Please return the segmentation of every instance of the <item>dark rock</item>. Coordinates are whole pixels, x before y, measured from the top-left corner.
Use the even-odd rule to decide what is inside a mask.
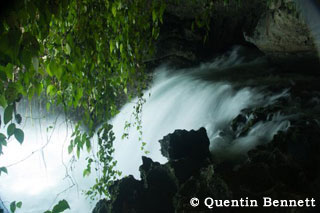
[[[159,190],[158,195],[163,194],[163,198],[170,197],[174,195],[177,190],[177,184],[175,176],[173,170],[167,165],[161,165],[161,164],[157,162],[153,162],[150,158],[144,157],[142,157],[143,163],[140,167],[140,172],[142,180],[146,189],[155,191]]]
[[[201,169],[198,173],[192,177],[186,182],[182,184],[174,199],[176,204],[176,212],[192,212],[196,210],[196,212],[203,211],[208,211],[208,208],[201,201],[199,206],[196,209],[189,204],[191,198],[196,197],[202,201],[207,197],[211,197],[214,199],[229,199],[233,196],[229,190],[228,186],[223,179],[216,175],[214,175],[214,169],[212,165],[205,168]],[[222,211],[217,210],[221,213]]]
[[[179,183],[181,184],[188,180],[191,177],[199,173],[200,169],[205,168],[210,164],[209,158],[203,161],[197,161],[193,159],[179,159],[181,160],[172,161],[168,163],[173,170],[176,177]]]
[[[98,202],[93,210],[93,213],[106,213],[111,212],[111,202],[106,200],[107,199],[103,199],[99,201]]]
[[[167,157],[169,161],[177,160],[182,159],[187,159],[189,158],[195,160],[204,160],[210,157],[209,146],[210,144],[205,128],[201,128],[197,131],[191,130],[192,131],[181,130],[177,130],[173,133],[166,136],[161,140],[159,141],[161,145],[161,152],[163,156]]]
[[[143,164],[140,168],[143,183],[145,188],[144,193],[144,205],[143,212],[174,212],[173,200],[173,196],[174,196],[177,190],[177,182],[175,177],[173,173],[167,165],[161,165],[158,163],[154,163],[150,158],[143,157]]]
[[[320,147],[319,141],[320,135],[320,130],[319,123],[313,119],[311,120],[303,120],[301,119],[293,126],[286,132],[281,132],[276,135],[270,145],[274,146],[278,148],[295,162],[301,166],[309,177],[312,178],[318,177],[320,174],[320,155],[319,157]]]
[[[100,200],[93,211],[93,213],[110,213],[108,212],[117,213],[143,213],[156,212],[160,213],[165,212],[174,212],[173,198],[177,190],[177,182],[173,172],[167,165],[162,165],[149,159],[150,158],[143,157],[143,164],[140,168],[142,179],[141,181],[134,179],[132,175],[115,182],[110,188],[111,200]]]
[[[115,182],[110,189],[110,194],[112,195],[111,200],[100,200],[93,211],[93,213],[105,213],[110,212],[119,213],[126,212],[130,213],[137,212],[143,212],[144,205],[143,204],[144,191],[143,190],[143,184],[139,181],[134,179],[132,175]]]

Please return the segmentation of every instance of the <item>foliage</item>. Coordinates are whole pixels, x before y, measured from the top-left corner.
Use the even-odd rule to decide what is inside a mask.
[[[18,202],[14,201],[10,203],[10,209],[11,213],[14,213],[15,212],[17,208],[21,208],[22,206],[22,202],[20,201]]]
[[[95,133],[97,126],[109,120],[118,113],[119,100],[125,96],[130,97],[137,95],[141,97],[145,84],[144,66],[142,61],[153,53],[153,41],[159,36],[159,27],[165,7],[164,1],[154,0],[64,0],[16,0],[1,4],[0,27],[0,105],[4,109],[3,122],[7,135],[0,133],[0,154],[2,154],[2,146],[6,146],[8,139],[13,135],[19,143],[23,143],[24,139],[23,131],[17,127],[22,122],[22,116],[16,111],[16,106],[22,97],[33,99],[37,96],[46,101],[46,107],[48,111],[54,106],[58,105],[62,106],[67,116],[74,118],[78,121],[69,148],[71,154],[75,149],[78,156],[85,145],[88,151],[91,147],[91,140]],[[108,195],[107,190],[108,183],[118,172],[113,171],[115,163],[112,159],[112,142],[114,138],[109,124],[102,124],[98,131],[99,149],[97,155],[99,163],[102,167],[102,175],[92,190],[98,190],[99,194]],[[90,173],[91,157],[87,169],[85,176]],[[80,130],[80,126],[87,126],[87,131]],[[0,172],[7,172],[6,168],[1,168]]]
[[[8,171],[7,173],[7,168],[5,167],[0,167],[0,176],[2,172],[6,173],[7,175]]]
[[[21,119],[21,115],[16,112],[16,106],[14,101],[12,104],[7,105],[4,111],[3,118],[3,122],[4,126],[8,129],[6,129],[7,137],[4,133],[0,133],[0,155],[3,154],[2,149],[3,146],[7,146],[7,140],[9,140],[11,136],[14,136],[19,143],[22,144],[24,140],[24,133],[21,129],[16,127],[21,123],[22,117]],[[3,167],[0,169],[0,173],[1,175],[1,171],[7,173],[7,169]],[[0,120],[0,128],[1,126],[1,118]],[[15,119],[15,124],[14,122]]]
[[[203,12],[196,16],[194,22],[192,22],[191,28],[193,32],[195,29],[195,24],[198,28],[206,30],[205,31],[205,34],[203,38],[203,42],[207,42],[206,41],[209,34],[210,28],[211,15],[214,4],[213,1],[206,1],[206,4],[204,5]],[[196,4],[196,0],[192,0],[195,2]]]
[[[70,209],[70,207],[67,201],[65,200],[61,200],[58,202],[59,203],[55,205],[51,211],[49,210],[43,213],[59,213],[63,212],[68,209]]]
[[[121,172],[113,170],[117,162],[113,160],[112,153],[114,152],[113,143],[114,139],[115,139],[114,135],[112,131],[112,125],[106,123],[99,129],[98,133],[98,145],[99,149],[97,155],[97,160],[91,159],[93,158],[88,158],[88,165],[83,174],[85,176],[91,172],[91,166],[92,162],[96,162],[97,168],[95,169],[101,168],[101,172],[100,177],[96,178],[96,182],[92,188],[85,193],[90,197],[93,198],[97,195],[108,195],[108,191],[109,187],[114,180],[117,175],[121,175]]]

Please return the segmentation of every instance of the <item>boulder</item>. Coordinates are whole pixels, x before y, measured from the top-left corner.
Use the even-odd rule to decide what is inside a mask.
[[[103,213],[112,212],[117,213],[128,212],[142,212],[143,207],[143,185],[139,180],[135,180],[133,176],[129,176],[115,182],[110,188],[111,200],[101,199],[97,204],[92,213]]]
[[[210,157],[209,146],[210,144],[205,128],[201,128],[197,131],[193,130],[189,131],[183,130],[175,130],[175,132],[166,136],[162,139],[159,142],[161,146],[161,151],[162,155],[166,157],[170,161],[182,159],[191,159],[195,160],[202,161]]]
[[[162,165],[158,162],[154,162],[149,158],[143,156],[143,163],[140,167],[141,176],[142,180],[136,180],[133,176],[129,176],[115,182],[110,188],[111,199],[109,200],[104,199],[99,201],[93,211],[93,213],[124,213],[122,212],[131,213],[145,213],[154,212],[158,213],[167,212],[174,212],[173,198],[177,190],[177,182],[174,174],[167,165]]]

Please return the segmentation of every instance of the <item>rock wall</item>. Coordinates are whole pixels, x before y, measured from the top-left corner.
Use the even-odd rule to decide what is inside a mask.
[[[167,0],[167,7],[164,17],[164,22],[161,28],[160,35],[157,45],[155,58],[146,60],[151,64],[157,65],[164,62],[168,62],[177,66],[187,67],[209,59],[216,54],[227,49],[236,44],[247,45],[253,45],[273,59],[309,58],[313,58],[317,57],[316,48],[308,27],[293,0],[252,0],[230,1],[226,4],[224,0],[204,0],[200,1],[188,0],[181,1],[171,0]],[[207,29],[205,27],[198,27],[196,23],[204,17],[209,24]]]
[[[275,58],[298,57],[316,57],[317,55],[316,49],[309,27],[306,23],[302,14],[298,10],[294,1],[292,0],[277,0],[268,6],[267,9],[260,18],[258,23],[254,30],[252,35],[245,35],[245,39],[249,42],[253,43],[256,46],[263,52]]]

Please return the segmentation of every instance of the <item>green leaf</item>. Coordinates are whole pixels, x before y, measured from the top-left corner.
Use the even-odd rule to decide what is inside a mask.
[[[62,76],[63,72],[63,67],[61,66],[57,66],[56,71],[55,69],[55,74],[58,80],[59,79],[60,80]]]
[[[63,200],[59,201],[59,203],[53,207],[52,213],[59,213],[65,211],[66,209],[70,209],[70,207],[67,201],[66,200]]]
[[[61,66],[55,62],[53,61],[51,61],[49,65],[48,67],[47,65],[47,70],[48,74],[52,77],[55,76],[59,79],[60,79],[63,73],[63,71],[62,66]]]
[[[152,13],[152,18],[153,22],[155,22],[157,18],[157,15],[155,10],[153,10]]]
[[[6,136],[4,134],[0,133],[0,145],[6,146],[7,145]]]
[[[83,177],[88,176],[89,176],[91,172],[89,168],[86,168],[83,172]]]
[[[8,126],[7,131],[7,133],[8,137],[12,136],[14,134],[16,127],[17,126],[13,123],[12,123]]]
[[[68,147],[68,152],[69,154],[72,153],[73,149],[73,146],[71,142],[70,145]]]
[[[65,47],[65,51],[67,55],[70,55],[71,51],[70,45],[67,43]]]
[[[113,51],[115,46],[114,47],[114,43],[113,40],[111,40],[109,41],[109,45],[110,53],[114,52]]]
[[[14,106],[11,105],[7,106],[4,112],[4,123],[5,125],[12,120],[13,107]]]
[[[51,107],[51,105],[48,101],[46,104],[46,108],[47,112],[49,112]]]
[[[52,96],[54,96],[55,92],[55,90],[56,90],[54,85],[49,85],[47,88],[47,95]]]
[[[39,61],[37,57],[32,57],[32,63],[35,70],[36,71],[38,71],[39,65]]]
[[[78,160],[80,156],[80,152],[81,150],[79,146],[77,146],[77,147],[76,153]]]
[[[16,202],[14,201],[10,203],[10,209],[12,213],[14,213],[16,209]]]
[[[22,118],[23,117],[19,114],[16,114],[15,117],[16,122],[19,124],[21,124]]]
[[[91,143],[89,139],[86,139],[86,144],[87,152],[89,153],[91,150]]]
[[[114,3],[112,6],[112,13],[115,18],[117,12],[116,11],[116,5]]]
[[[7,168],[5,167],[0,167],[0,174],[3,172],[7,174],[8,174]]]
[[[50,64],[47,64],[46,69],[46,70],[50,77],[53,77],[53,74],[50,67]]]
[[[5,96],[8,103],[12,103],[18,98],[17,83],[11,82],[9,82],[6,90],[5,91]]]
[[[0,107],[1,105],[4,109],[7,105],[7,102],[5,96],[1,94],[0,97]]]
[[[79,101],[83,96],[83,88],[79,87],[81,88],[77,88],[76,91],[75,100],[76,104],[74,105],[77,105]]]
[[[40,83],[38,85],[37,83],[36,91],[38,96],[40,96],[41,93],[43,89],[43,85],[44,84]]]
[[[4,70],[6,74],[8,79],[13,80],[13,69],[14,65],[10,63],[8,64],[7,65]]]
[[[22,202],[20,201],[15,205],[19,208],[23,207],[22,206]]]
[[[120,47],[120,52],[122,55],[123,51],[123,44],[121,42]]]
[[[16,128],[14,132],[14,135],[16,139],[17,139],[20,144],[22,144],[24,140],[24,133],[21,129],[17,128]]]

